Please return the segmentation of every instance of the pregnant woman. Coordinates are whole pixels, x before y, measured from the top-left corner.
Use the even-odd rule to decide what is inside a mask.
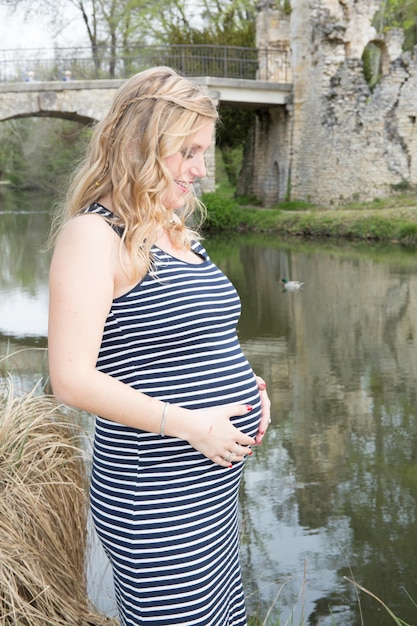
[[[269,423],[269,401],[262,378],[256,377],[242,352],[236,333],[241,303],[233,286],[207,255],[198,232],[197,209],[203,209],[193,190],[193,183],[206,175],[204,154],[211,145],[218,113],[211,99],[195,84],[168,68],[159,67],[136,74],[118,90],[108,113],[95,127],[86,156],[73,177],[66,200],[56,218],[51,237],[55,248],[50,269],[49,360],[54,395],[61,401],[96,415],[91,492],[91,505],[95,526],[112,566],[121,625],[246,626],[246,619],[239,560],[238,488],[245,459],[261,441]]]

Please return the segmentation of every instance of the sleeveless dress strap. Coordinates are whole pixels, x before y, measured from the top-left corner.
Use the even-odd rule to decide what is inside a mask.
[[[117,216],[111,211],[102,205],[97,202],[94,202],[88,207],[80,212],[80,214],[88,213],[92,213],[97,214],[105,218],[110,227],[122,238],[124,231],[124,227],[116,224]]]

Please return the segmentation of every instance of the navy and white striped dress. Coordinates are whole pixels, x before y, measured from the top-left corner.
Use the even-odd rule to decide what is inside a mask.
[[[123,626],[158,625],[246,626],[246,620],[239,559],[238,489],[244,462],[234,464],[232,469],[220,467],[180,439],[160,436],[98,417],[96,421],[91,488],[91,506],[96,529],[112,564],[120,619]],[[236,333],[236,327],[240,312],[240,300],[232,284],[210,259],[200,242],[192,247],[203,259],[198,265],[176,259],[155,246],[152,251],[156,264],[157,276],[149,274],[126,294],[114,300],[107,318],[97,365],[98,369],[155,398],[191,409],[198,409],[230,403],[251,404],[254,410],[231,420],[240,430],[251,436],[256,434],[260,417],[260,399],[253,371],[242,352]],[[95,203],[87,210],[109,217],[111,213]]]

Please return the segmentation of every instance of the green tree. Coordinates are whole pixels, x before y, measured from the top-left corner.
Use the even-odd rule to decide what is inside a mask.
[[[14,185],[22,185],[24,181],[23,167],[24,165],[23,146],[27,139],[26,129],[22,129],[17,120],[4,121],[0,126],[0,180],[8,181]]]
[[[405,50],[412,50],[417,43],[417,0],[385,0],[375,17],[374,24],[378,31],[381,32],[390,28],[397,27],[403,28],[405,36],[404,47]]]
[[[215,0],[202,0],[194,5],[193,11],[185,0],[173,0],[167,12],[161,18],[160,22],[162,39],[171,44],[210,44],[234,46],[255,47],[256,16],[256,4],[254,0],[230,0],[222,2]]]
[[[52,118],[26,118],[22,119],[14,119],[4,122],[0,126],[0,179],[9,181],[15,188],[42,191],[54,194],[67,186],[69,173],[74,169],[73,165],[81,156],[89,135],[91,131],[80,123]]]
[[[239,109],[221,104],[219,108],[220,119],[220,123],[217,130],[216,141],[221,153],[226,175],[231,186],[236,188],[243,158],[245,145],[250,134],[249,130],[255,123],[255,111],[248,109]]]
[[[23,148],[25,181],[22,187],[45,191],[54,196],[68,186],[68,178],[75,167],[75,163],[79,160],[84,152],[87,140],[92,130],[79,122],[54,118],[44,118],[40,117],[19,120],[21,124],[26,126],[27,140],[24,144]]]
[[[97,75],[104,69],[106,75],[115,76],[117,65],[128,64],[130,58],[135,56],[134,47],[152,44],[197,44],[251,47],[255,47],[256,0],[160,0],[39,0],[35,3],[31,0],[0,0],[0,4],[14,10],[18,9],[29,19],[35,15],[43,17],[58,41],[60,33],[65,32],[69,13],[74,14],[74,9],[85,29]],[[284,3],[289,0],[277,0]]]

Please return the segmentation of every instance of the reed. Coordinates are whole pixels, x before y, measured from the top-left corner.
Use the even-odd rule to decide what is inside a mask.
[[[87,474],[82,442],[82,429],[78,427],[74,416],[58,406],[53,398],[37,392],[36,387],[28,393],[16,394],[11,375],[0,379],[0,626],[77,626],[108,624],[113,623],[90,605],[86,590],[85,560],[87,545],[87,517],[88,507]]]

